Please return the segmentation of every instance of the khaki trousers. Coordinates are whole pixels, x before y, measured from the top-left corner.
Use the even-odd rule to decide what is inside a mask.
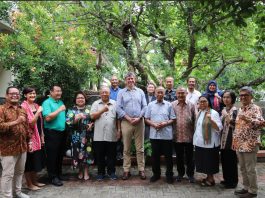
[[[15,190],[14,188],[15,193],[19,195],[21,192],[22,182],[24,171],[26,159],[26,152],[23,153],[15,156],[0,156],[2,167],[3,168],[1,182],[2,198],[11,198],[13,197],[12,192],[12,187],[14,183]]]
[[[237,152],[241,173],[242,176],[244,189],[249,191],[251,193],[257,194],[258,188],[257,184],[256,167],[257,157],[256,155],[258,150],[258,146],[253,152]]]
[[[129,172],[130,171],[131,163],[131,143],[134,136],[134,138],[136,149],[136,153],[138,168],[139,171],[144,171],[145,164],[144,157],[144,121],[142,118],[139,123],[136,125],[132,125],[126,120],[122,120],[121,125],[122,134],[124,146],[123,155],[124,160],[123,161],[123,168],[125,172]]]

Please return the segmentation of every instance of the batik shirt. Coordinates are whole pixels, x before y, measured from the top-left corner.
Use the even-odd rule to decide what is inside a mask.
[[[262,116],[262,113],[261,108],[256,105],[252,103],[248,105],[240,108],[236,119],[235,131],[233,137],[233,147],[236,151],[241,152],[252,152],[256,149],[256,145],[260,143],[260,130],[259,128],[260,122],[264,120]],[[244,120],[239,117],[242,115],[246,116],[247,121]]]

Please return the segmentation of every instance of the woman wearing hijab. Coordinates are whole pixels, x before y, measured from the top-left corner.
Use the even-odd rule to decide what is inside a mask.
[[[211,105],[213,109],[219,113],[220,116],[221,114],[221,112],[223,107],[221,101],[222,91],[220,90],[219,89],[216,81],[214,80],[210,80],[208,83],[206,91],[204,94],[207,94],[210,100]]]
[[[220,136],[220,132],[222,129],[222,125],[221,120],[218,113],[214,110],[211,107],[210,99],[207,95],[203,95],[199,97],[199,107],[200,111],[199,112],[196,120],[195,131],[193,138],[193,143],[195,146],[195,161],[196,171],[207,175],[207,177],[200,182],[202,186],[215,186],[214,174],[219,173],[219,156]]]

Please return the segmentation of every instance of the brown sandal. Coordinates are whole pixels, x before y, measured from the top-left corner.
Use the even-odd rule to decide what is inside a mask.
[[[201,183],[201,186],[204,187],[210,187],[215,185],[215,181],[212,181],[212,182],[206,179],[203,179]]]

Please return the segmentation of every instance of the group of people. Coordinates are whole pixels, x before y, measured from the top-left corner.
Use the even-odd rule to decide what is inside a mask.
[[[122,139],[123,145],[123,180],[128,180],[131,175],[131,143],[135,142],[137,164],[140,179],[146,180],[144,149],[144,139],[150,139],[152,151],[152,176],[149,182],[155,182],[161,178],[160,157],[164,154],[166,167],[166,182],[170,184],[174,183],[173,174],[173,151],[176,155],[177,167],[178,174],[175,181],[181,182],[186,174],[190,183],[195,183],[194,172],[204,173],[206,177],[199,182],[201,186],[215,186],[214,174],[219,173],[219,153],[221,153],[221,161],[223,173],[223,180],[220,184],[225,188],[236,188],[238,181],[238,172],[237,163],[239,162],[244,188],[234,192],[241,197],[256,197],[258,189],[256,171],[256,154],[259,147],[260,130],[265,124],[260,107],[252,103],[253,91],[251,87],[242,87],[239,91],[239,95],[242,106],[238,109],[235,105],[237,95],[232,91],[219,91],[216,81],[209,81],[206,92],[202,94],[196,90],[196,79],[192,77],[187,78],[187,88],[183,86],[174,89],[174,80],[171,76],[165,79],[165,88],[161,85],[157,87],[152,83],[147,84],[147,94],[136,86],[136,75],[130,71],[125,77],[125,88],[120,89],[118,77],[112,75],[111,82],[111,87],[102,86],[100,90],[100,99],[94,102],[91,107],[87,105],[87,98],[84,92],[80,91],[75,94],[73,107],[67,109],[61,99],[63,89],[58,85],[53,85],[50,89],[49,97],[40,105],[36,104],[36,92],[34,88],[25,88],[22,93],[24,100],[20,106],[20,90],[15,87],[8,87],[6,91],[6,103],[0,106],[0,156],[2,167],[2,174],[1,183],[2,197],[13,197],[13,193],[19,198],[28,198],[29,196],[21,192],[22,180],[24,172],[28,189],[35,190],[42,188],[45,184],[38,182],[37,174],[46,164],[48,174],[51,184],[61,187],[66,179],[62,174],[62,165],[67,135],[70,135],[73,166],[79,169],[78,178],[84,180],[90,180],[89,166],[96,162],[98,170],[96,178],[99,182],[107,178],[114,180],[118,179],[115,168],[117,149],[117,141]],[[14,181],[14,189],[11,188]]]

